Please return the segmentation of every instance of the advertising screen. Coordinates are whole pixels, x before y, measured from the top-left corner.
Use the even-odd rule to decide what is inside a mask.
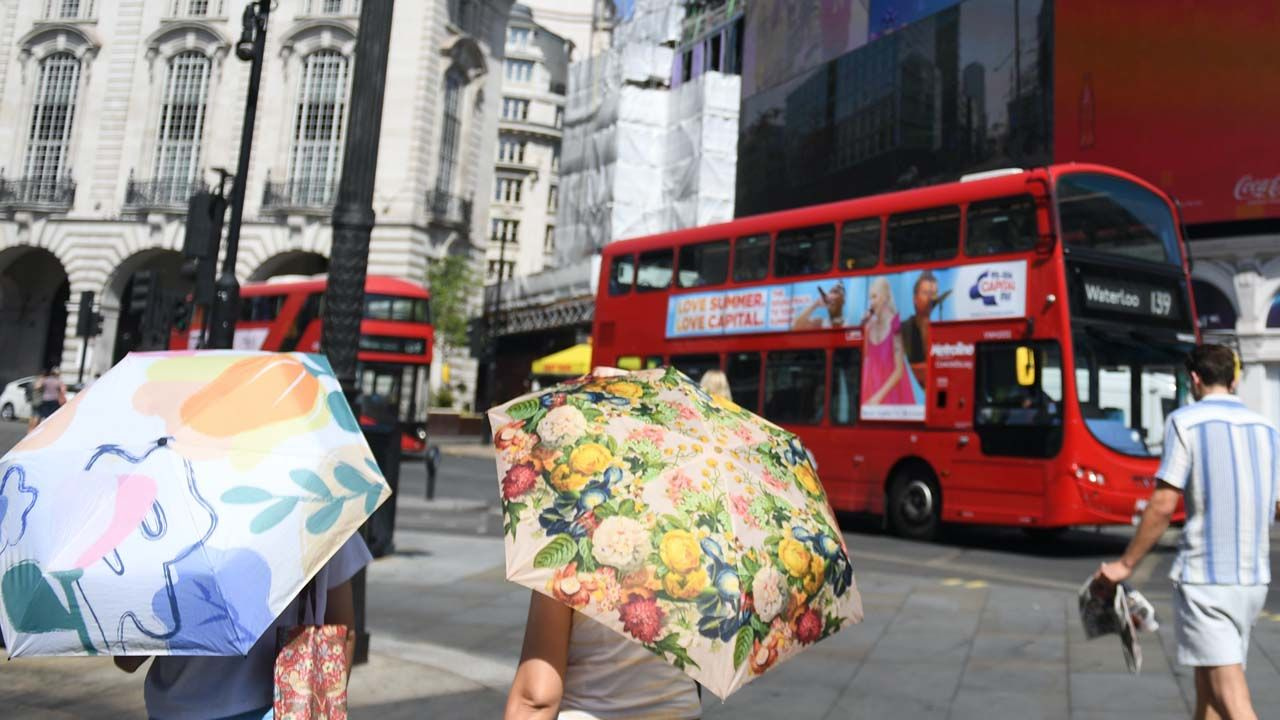
[[[913,270],[889,274],[773,284],[741,289],[686,293],[669,297],[666,337],[681,338],[750,333],[778,333],[842,328],[859,331],[863,340],[862,415],[865,419],[918,421],[924,418],[925,367],[936,349],[931,345],[931,324],[942,322],[1019,318],[1026,315],[1026,261],[1010,261],[967,265],[935,270]]]
[[[1132,172],[1158,185],[1181,203],[1185,221],[1194,223],[1280,217],[1280,142],[1275,141],[1280,123],[1280,95],[1273,91],[1280,72],[1280,53],[1276,53],[1276,39],[1280,37],[1280,2],[1257,0],[1224,3],[1201,0],[1179,3],[1175,12],[1162,2],[1115,2],[1111,0],[1074,0],[1055,3],[1055,88],[1054,161],[1100,162]]]

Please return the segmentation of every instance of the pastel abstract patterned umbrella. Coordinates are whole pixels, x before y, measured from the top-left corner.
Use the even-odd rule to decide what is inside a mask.
[[[727,401],[714,399],[673,368],[632,372],[598,368],[594,374],[510,402],[489,412],[494,434],[505,523],[507,578],[554,598],[644,646],[680,668],[722,698],[805,647],[862,618],[861,604],[845,545],[811,461],[796,436]]]
[[[131,354],[36,429],[0,461],[0,621],[11,655],[241,655],[247,653],[272,621],[390,492],[323,356],[235,352]]]

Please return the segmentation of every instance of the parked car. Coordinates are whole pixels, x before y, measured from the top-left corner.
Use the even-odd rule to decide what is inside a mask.
[[[27,376],[8,383],[0,393],[0,418],[7,421],[24,420],[31,416],[31,406],[27,399],[28,391],[36,380],[38,376]]]

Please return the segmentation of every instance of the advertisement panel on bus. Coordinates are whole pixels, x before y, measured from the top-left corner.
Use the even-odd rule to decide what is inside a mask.
[[[848,327],[851,339],[863,340],[861,410],[864,420],[922,421],[925,415],[924,398],[925,368],[931,354],[930,329],[931,323],[1019,318],[1026,315],[1027,262],[1021,260],[970,264],[931,270],[911,270],[888,274],[776,283],[740,289],[697,292],[669,296],[665,337],[673,339],[749,333],[791,332]]]

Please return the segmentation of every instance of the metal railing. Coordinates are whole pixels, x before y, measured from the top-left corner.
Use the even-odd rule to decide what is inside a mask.
[[[264,189],[262,208],[264,212],[276,212],[294,209],[313,210],[327,210],[332,208],[334,201],[334,192],[335,186],[333,181],[313,180],[290,180],[282,182],[267,182]]]
[[[131,177],[127,184],[124,204],[126,209],[172,209],[185,210],[192,195],[204,188],[203,184],[189,178],[165,178],[146,180],[136,180]]]
[[[8,179],[0,176],[0,207],[29,206],[47,206],[66,210],[74,203],[76,183],[69,177],[57,178],[30,178]]]
[[[473,202],[470,198],[466,198],[438,190],[432,190],[427,192],[427,204],[432,220],[438,224],[465,228],[470,226],[472,215]]]
[[[94,18],[94,0],[45,0],[41,19],[54,21],[61,20],[85,20]]]

